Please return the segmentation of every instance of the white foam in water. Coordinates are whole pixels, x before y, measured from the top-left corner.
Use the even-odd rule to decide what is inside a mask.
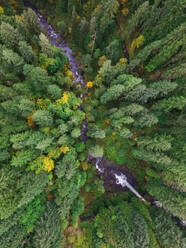
[[[120,175],[120,176],[116,174],[114,174],[116,179],[116,184],[120,184],[122,187],[126,187],[126,185],[127,177],[123,174]]]
[[[42,16],[41,14],[37,13],[39,21],[41,20]]]
[[[181,224],[186,227],[186,221],[181,220]]]
[[[116,184],[120,184],[122,187],[126,187],[132,192],[139,198],[144,201],[146,201],[134,188],[129,182],[128,184],[127,178],[124,174],[118,175],[119,174],[114,174],[114,175],[116,179]]]
[[[157,207],[162,208],[163,206],[163,204],[162,203],[158,201],[154,201],[154,203]]]
[[[100,163],[102,158],[97,158],[96,163],[96,169],[99,171],[97,172],[104,173],[104,169],[99,167],[99,163]]]

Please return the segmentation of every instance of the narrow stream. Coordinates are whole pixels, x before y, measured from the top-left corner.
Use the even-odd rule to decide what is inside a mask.
[[[30,8],[37,14],[41,28],[43,28],[46,32],[51,43],[53,45],[62,49],[62,50],[67,57],[71,66],[71,70],[73,74],[74,78],[73,80],[80,83],[84,86],[86,86],[85,82],[84,82],[83,78],[80,73],[80,66],[76,58],[72,55],[72,51],[68,44],[54,29],[51,25],[47,23],[47,22],[34,6],[28,1],[27,0],[23,3],[25,3],[25,6]]]
[[[109,186],[111,188],[116,191],[130,190],[134,194],[143,201],[146,202],[146,200],[134,189],[135,181],[131,173],[125,168],[121,167],[114,163],[108,161],[102,158],[94,158],[89,155],[87,160],[92,162],[96,167],[98,174],[102,176],[105,186]],[[68,44],[54,29],[51,25],[47,23],[47,22],[39,12],[29,1],[30,0],[25,0],[24,3],[26,7],[30,8],[37,14],[41,28],[45,30],[52,45],[61,48],[64,53],[67,57],[71,66],[71,70],[74,76],[73,81],[80,83],[86,88],[86,84],[81,74],[80,66],[76,58],[72,55],[72,51]],[[86,135],[88,122],[85,120],[82,127],[82,139],[85,143],[87,139]],[[159,201],[154,201],[150,204],[158,206],[156,207],[163,208],[163,206]],[[186,226],[186,222],[179,219],[175,217],[182,226]],[[83,98],[83,95],[80,97]]]

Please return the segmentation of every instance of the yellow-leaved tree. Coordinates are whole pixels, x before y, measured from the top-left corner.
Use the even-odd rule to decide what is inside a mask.
[[[135,50],[141,46],[142,46],[142,45],[144,41],[144,36],[143,35],[139,35],[136,39],[133,40],[130,46],[129,52],[131,56],[133,54]]]

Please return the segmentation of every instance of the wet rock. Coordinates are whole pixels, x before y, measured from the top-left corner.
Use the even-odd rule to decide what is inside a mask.
[[[113,162],[107,161],[106,159],[102,159],[98,160],[98,158],[95,158],[89,155],[87,159],[91,164],[95,166],[97,165],[98,168],[97,168],[99,176],[101,176],[102,180],[104,181],[104,185],[108,192],[119,192],[128,190],[128,188],[126,187],[122,187],[122,185],[116,183],[116,179],[115,174],[122,175],[120,174],[124,174],[126,176],[128,183],[129,183],[134,187],[136,183],[135,179],[130,171],[128,170],[126,165],[120,166]],[[99,161],[99,164],[96,162]]]

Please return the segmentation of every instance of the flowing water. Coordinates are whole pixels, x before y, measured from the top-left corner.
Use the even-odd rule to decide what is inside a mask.
[[[117,189],[118,190],[117,186],[119,186],[120,190],[124,190],[128,189],[143,201],[146,201],[135,189],[133,186],[134,184],[134,180],[131,173],[125,169],[125,171],[119,166],[102,158],[89,158],[89,160],[94,160],[93,163],[96,167],[98,174],[102,175],[103,179],[105,178],[105,184]],[[80,66],[76,58],[73,56],[72,51],[68,44],[54,29],[51,25],[47,23],[47,22],[34,6],[27,0],[24,1],[25,6],[30,8],[37,14],[41,28],[43,28],[47,34],[51,44],[62,49],[62,50],[67,57],[71,66],[71,70],[73,74],[73,81],[80,83],[86,88],[86,84],[81,74]],[[86,133],[88,131],[87,127],[88,123],[86,119],[83,124],[81,133],[83,142],[86,142],[87,138]],[[160,208],[164,208],[163,207],[162,203],[158,201],[153,201],[151,205],[155,205]],[[186,221],[181,220],[175,217],[182,226],[186,226]],[[85,96],[81,95],[81,99]]]
[[[115,175],[116,180],[116,184],[120,184],[122,187],[126,187],[132,192],[139,198],[143,201],[146,201],[134,188],[129,182],[128,184],[127,177],[123,174],[121,173],[120,175],[116,174]]]
[[[62,50],[67,57],[71,66],[71,70],[73,74],[73,79],[75,82],[79,82],[83,85],[86,86],[85,82],[84,82],[83,78],[80,73],[80,66],[77,60],[72,54],[72,50],[68,45],[68,44],[54,29],[51,25],[47,23],[47,22],[34,6],[28,1],[25,1],[25,6],[29,7],[30,8],[37,14],[41,28],[43,28],[47,34],[51,44],[62,49]]]
[[[96,164],[95,164],[97,171],[101,174],[103,174],[105,170],[104,168],[100,168],[99,165],[102,159],[103,158],[97,158],[96,160]]]

